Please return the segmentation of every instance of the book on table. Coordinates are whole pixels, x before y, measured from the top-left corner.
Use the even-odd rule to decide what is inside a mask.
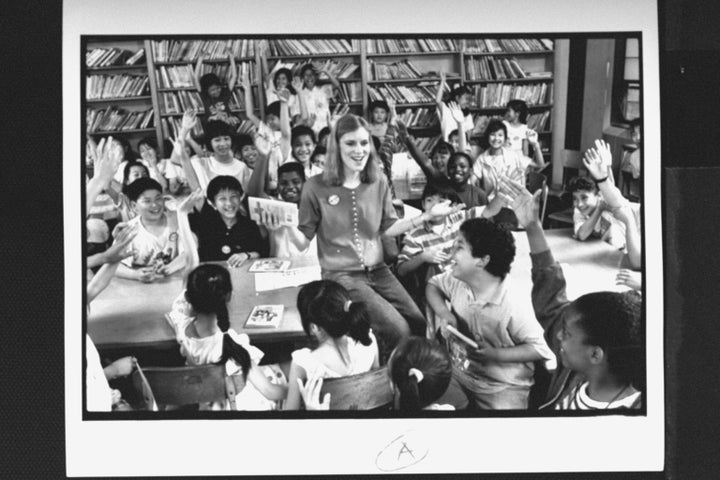
[[[281,321],[284,309],[284,305],[257,305],[252,310],[245,324],[245,328],[277,328]]]
[[[255,261],[249,269],[248,271],[253,273],[262,272],[283,272],[287,270],[290,265],[290,260],[268,259],[261,259]]]

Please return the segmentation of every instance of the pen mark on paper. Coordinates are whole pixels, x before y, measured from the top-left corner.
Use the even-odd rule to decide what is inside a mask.
[[[380,450],[376,458],[375,464],[378,469],[382,471],[388,472],[401,470],[416,464],[423,460],[429,454],[429,447],[426,441],[412,431],[408,431],[398,436]]]

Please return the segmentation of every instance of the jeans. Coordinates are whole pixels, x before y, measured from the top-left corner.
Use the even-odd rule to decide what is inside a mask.
[[[408,293],[386,265],[382,265],[374,269],[367,271],[323,271],[322,275],[324,279],[336,281],[348,290],[352,301],[364,302],[367,307],[372,329],[379,341],[388,352],[381,351],[381,358],[395,347],[401,339],[411,334],[425,336],[426,321],[419,309]]]

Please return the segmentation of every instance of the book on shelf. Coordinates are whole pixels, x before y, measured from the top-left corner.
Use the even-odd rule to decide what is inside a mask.
[[[268,41],[268,47],[271,56],[299,56],[310,55],[333,54],[343,53],[354,54],[359,51],[359,43],[349,41],[345,39],[296,39],[292,40],[284,39],[273,39]]]
[[[372,60],[368,60],[368,64],[372,73],[372,78],[376,80],[401,79],[418,79],[423,77],[423,73],[410,61],[405,59],[403,60],[391,63],[386,63],[376,62]]]
[[[455,41],[451,39],[441,39],[433,38],[431,39],[371,39],[368,43],[368,53],[372,54],[413,53],[427,53],[432,52],[455,51],[457,47]]]
[[[361,82],[352,82],[350,83],[344,83],[340,84],[339,97],[338,101],[341,103],[362,102],[362,89]]]
[[[291,263],[289,260],[285,260],[270,258],[266,258],[257,260],[251,265],[248,271],[252,273],[273,272],[283,272],[287,270]]]
[[[234,89],[231,93],[230,101],[229,102],[231,110],[245,110],[245,103],[244,92],[238,89]],[[252,97],[255,98],[257,97]]]
[[[171,117],[161,118],[161,127],[163,134],[163,138],[177,138],[179,132],[181,128],[182,118],[179,117],[175,118]],[[194,137],[199,137],[203,135],[202,122],[196,122],[191,133]]]
[[[142,111],[127,111],[110,106],[105,109],[96,109],[88,108],[86,112],[87,133],[122,131],[148,128],[152,127],[153,113],[153,109]]]
[[[430,108],[426,107],[420,107],[418,108],[406,108],[408,109],[398,111],[398,120],[402,121],[408,128],[430,128],[439,126],[439,122],[435,107]]]
[[[359,65],[354,63],[328,59],[326,60],[314,60],[311,62],[316,71],[327,70],[337,79],[346,79],[351,77],[358,69]],[[321,72],[318,77],[321,80],[326,80],[329,78],[326,73]]]
[[[168,40],[152,41],[152,47],[153,55],[156,62],[196,62],[200,55],[211,60],[219,60],[226,59],[228,50],[234,58],[244,58],[253,56],[256,42],[254,39],[231,39],[229,40]]]
[[[532,129],[538,132],[544,132],[548,130],[550,123],[550,119],[551,113],[549,109],[541,113],[536,113],[528,115],[527,122],[528,128]]]
[[[495,80],[518,79],[528,78],[531,75],[525,71],[515,57],[496,58],[492,56],[485,56],[483,57],[472,57],[465,60],[467,75],[469,80]]]
[[[382,84],[374,86],[368,86],[368,91],[371,101],[376,100],[383,100],[392,99],[396,104],[415,103],[434,103],[438,85],[425,85],[421,84],[406,86],[408,85],[396,85]]]
[[[249,120],[241,120],[236,130],[237,134],[242,134],[249,135],[253,137],[257,131],[257,129],[253,123]]]
[[[127,58],[131,56],[131,52],[120,48],[96,48],[86,52],[86,66],[93,68],[107,67],[122,64]]]
[[[114,98],[122,98],[135,97],[147,94],[148,88],[148,77],[145,75],[123,75],[90,75],[86,77],[86,98],[90,100]]]
[[[179,65],[177,66],[160,66],[158,78],[160,88],[184,88],[195,87],[194,74],[192,66],[188,65]]]
[[[277,305],[258,305],[254,306],[245,324],[245,328],[276,328],[279,326],[284,310],[284,305],[279,304]]]
[[[480,108],[498,108],[505,107],[510,100],[515,99],[523,100],[530,106],[541,104],[548,104],[552,103],[553,93],[553,85],[546,83],[526,83],[522,84],[502,83],[489,83],[482,85],[476,85],[474,89],[474,99],[473,107]]]
[[[483,38],[473,38],[471,39],[465,39],[465,46],[464,51],[471,54],[476,53],[503,53],[526,52],[538,52],[551,51],[553,48],[553,42],[549,39],[519,39],[515,38],[511,39],[503,38],[499,39]]]
[[[136,65],[143,58],[145,54],[145,50],[142,47],[132,55],[125,61],[126,65]]]

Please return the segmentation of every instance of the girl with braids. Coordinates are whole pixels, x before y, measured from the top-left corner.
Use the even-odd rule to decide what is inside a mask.
[[[285,410],[299,410],[303,404],[300,391],[307,377],[334,378],[362,373],[378,368],[379,362],[376,340],[370,328],[370,324],[365,304],[361,302],[352,302],[346,289],[337,282],[326,280],[312,282],[302,287],[298,295],[297,304],[303,327],[309,338],[317,343],[317,347],[313,350],[306,348],[292,352],[288,396],[285,405]]]
[[[450,383],[452,372],[452,364],[448,353],[438,342],[420,337],[411,337],[402,341],[392,353],[388,363],[388,370],[394,389],[395,395],[394,408],[401,411],[416,412],[423,410],[455,410],[451,405],[440,405],[434,402],[440,398],[446,391]]]
[[[232,293],[231,277],[227,269],[217,264],[203,264],[194,269],[188,276],[186,289],[173,303],[172,311],[167,315],[168,320],[175,331],[177,340],[188,365],[201,365],[211,363],[225,363],[228,375],[242,374],[246,381],[246,387],[236,396],[236,409],[241,410],[268,410],[277,408],[276,402],[286,398],[287,386],[272,383],[258,364],[263,355],[262,351],[251,345],[247,334],[239,334],[229,327],[229,320],[227,304]],[[227,409],[228,405],[211,404],[200,408],[214,410]]]

